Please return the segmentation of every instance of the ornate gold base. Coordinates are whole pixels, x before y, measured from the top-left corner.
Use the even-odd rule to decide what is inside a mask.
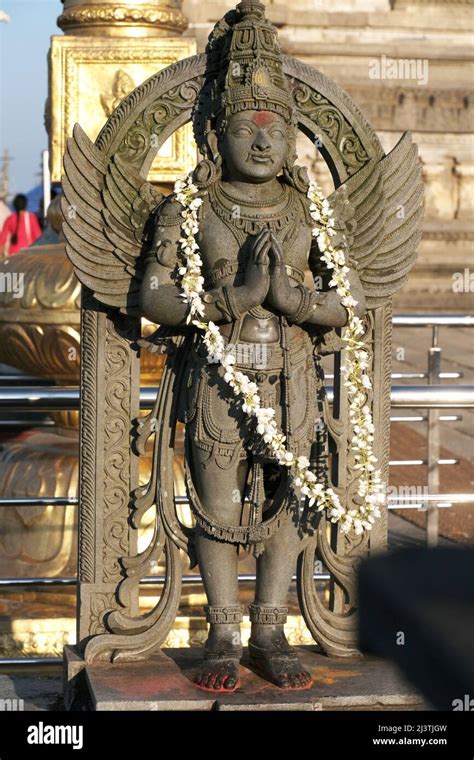
[[[32,620],[27,615],[24,609],[25,616],[9,620],[4,611],[0,623],[0,658],[62,657],[64,646],[76,644],[76,617],[48,617]],[[203,646],[206,640],[208,627],[204,618],[196,616],[178,616],[167,638],[162,646],[166,648],[175,648]],[[313,645],[314,642],[301,616],[289,616],[284,629],[291,645]],[[243,644],[247,645],[250,634],[250,622],[246,616],[241,627]]]
[[[0,576],[17,578],[67,576],[74,575],[76,566],[77,520],[77,507],[72,505],[66,507],[48,505],[33,507],[7,507],[0,510]],[[78,430],[55,428],[30,430],[5,443],[0,456],[0,497],[35,497],[40,496],[74,498],[77,494],[78,470]]]

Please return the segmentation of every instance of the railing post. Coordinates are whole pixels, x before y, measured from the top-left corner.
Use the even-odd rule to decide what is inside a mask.
[[[438,463],[440,452],[439,409],[429,408],[428,412],[427,451],[428,469],[428,494],[439,493],[439,467]],[[439,380],[441,365],[441,349],[438,345],[438,326],[432,326],[432,344],[428,353],[428,385],[435,385]],[[439,535],[439,515],[437,502],[428,502],[426,527],[427,535],[427,546],[432,547],[437,546]]]

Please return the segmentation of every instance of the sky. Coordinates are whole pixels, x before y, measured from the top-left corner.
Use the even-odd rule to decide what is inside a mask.
[[[61,0],[0,0],[0,7],[10,18],[10,23],[0,23],[0,155],[6,147],[11,155],[10,174],[10,193],[26,192],[41,182],[40,168],[42,151],[49,146],[43,119],[45,101],[47,96],[47,56],[50,44],[50,36],[62,33],[55,23],[62,9]]]

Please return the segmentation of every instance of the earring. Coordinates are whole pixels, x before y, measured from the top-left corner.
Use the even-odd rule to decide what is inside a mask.
[[[206,189],[212,185],[220,176],[220,166],[217,166],[216,163],[208,159],[202,159],[197,165],[193,173],[193,180],[200,189]]]
[[[284,170],[291,184],[300,192],[304,194],[308,193],[309,185],[309,178],[307,168],[296,164],[289,169],[285,166]]]

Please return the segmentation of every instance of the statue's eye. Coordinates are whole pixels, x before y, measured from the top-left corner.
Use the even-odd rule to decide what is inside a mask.
[[[270,131],[270,135],[279,139],[285,139],[285,134],[281,129],[277,128]]]
[[[237,136],[247,136],[252,134],[252,131],[250,127],[244,126],[240,126],[233,130],[233,134]]]

